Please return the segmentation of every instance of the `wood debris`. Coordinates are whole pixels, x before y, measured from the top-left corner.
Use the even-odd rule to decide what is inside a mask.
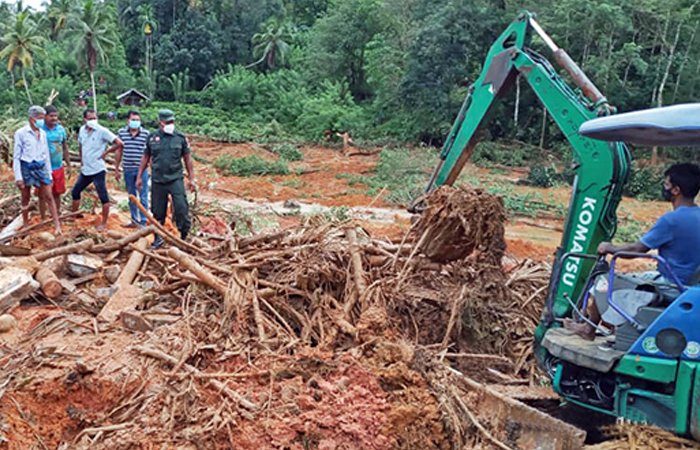
[[[200,235],[196,245],[182,241],[159,224],[104,243],[88,235],[33,255],[39,261],[72,254],[110,256],[110,265],[121,268],[116,282],[110,283],[101,266],[88,276],[75,277],[64,268],[55,272],[63,292],[41,310],[15,308],[23,337],[0,350],[0,402],[0,416],[11,419],[0,435],[41,447],[87,449],[140,448],[179,448],[400,449],[527,448],[527,433],[504,429],[502,413],[484,405],[500,395],[480,385],[508,380],[534,385],[540,380],[531,350],[533,331],[539,320],[549,268],[541,264],[504,259],[504,209],[501,200],[480,190],[442,189],[428,200],[429,209],[401,243],[375,239],[354,222],[311,219],[300,226],[271,234],[241,238],[229,230],[216,237]],[[578,430],[550,418],[540,417],[522,404],[522,416],[534,417],[561,449],[581,448],[582,436]],[[154,232],[164,238],[171,248],[147,250],[147,240]],[[117,289],[113,297],[99,298],[105,289]],[[447,225],[453,234],[439,231]]]

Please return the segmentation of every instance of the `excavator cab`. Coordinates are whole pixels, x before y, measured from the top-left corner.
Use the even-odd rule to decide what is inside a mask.
[[[700,131],[691,121],[700,116],[698,106],[684,106],[673,110],[616,115],[616,110],[563,49],[559,48],[537,23],[534,15],[526,11],[518,16],[489,49],[480,77],[472,85],[441,151],[440,160],[426,188],[428,194],[441,185],[454,185],[478,142],[480,133],[497,103],[505,96],[518,77],[530,86],[572,147],[575,179],[561,243],[554,257],[552,276],[541,321],[535,332],[535,353],[541,366],[550,376],[554,390],[569,402],[635,422],[650,423],[700,440],[700,327],[695,325],[700,309],[700,287],[688,287],[675,282],[676,293],[665,298],[646,285],[624,286],[625,295],[615,294],[613,288],[605,291],[608,309],[617,314],[619,322],[615,339],[602,335],[590,342],[570,333],[561,326],[565,318],[579,319],[591,297],[591,291],[603,276],[611,287],[616,285],[615,266],[619,258],[655,258],[662,265],[663,259],[650,255],[616,254],[609,263],[596,255],[597,245],[613,238],[617,227],[616,211],[630,170],[631,156],[624,142],[658,145],[696,144]],[[568,78],[568,83],[547,59],[531,47],[533,38],[539,38]]]
[[[700,439],[700,335],[696,323],[700,299],[700,267],[686,286],[682,284],[663,257],[649,254],[616,253],[608,264],[604,257],[582,254],[565,254],[562,259],[578,258],[597,259],[579,300],[570,304],[576,320],[587,320],[583,314],[591,298],[595,296],[604,321],[615,325],[615,335],[601,329],[593,341],[587,341],[556,325],[548,329],[540,342],[545,355],[544,364],[552,378],[554,389],[570,401],[636,422],[652,423],[663,428]],[[621,139],[642,145],[684,146],[699,143],[700,126],[697,122],[700,103],[648,110],[595,119],[581,125],[580,134],[591,139],[615,142]],[[618,259],[651,258],[671,274],[671,283],[654,280],[636,280],[616,274],[615,269]]]

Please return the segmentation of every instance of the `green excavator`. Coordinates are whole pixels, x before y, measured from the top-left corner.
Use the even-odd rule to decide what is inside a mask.
[[[568,402],[633,422],[649,423],[700,440],[700,327],[693,326],[696,311],[700,311],[700,288],[677,284],[670,294],[645,284],[627,286],[624,297],[614,295],[615,289],[603,289],[611,307],[621,318],[613,337],[604,328],[591,343],[564,329],[561,322],[566,318],[581,321],[597,280],[605,280],[613,287],[616,260],[620,258],[653,258],[660,264],[667,264],[661,257],[644,254],[615,254],[610,262],[596,254],[597,245],[614,237],[617,223],[616,213],[630,169],[631,157],[626,144],[615,140],[627,136],[624,132],[614,133],[617,122],[602,131],[580,132],[582,125],[621,117],[586,76],[567,53],[558,47],[537,23],[533,14],[523,11],[490,48],[480,77],[474,82],[442,149],[439,162],[426,189],[426,194],[440,186],[454,184],[478,142],[480,132],[497,102],[505,96],[519,76],[526,80],[572,147],[575,179],[561,243],[555,255],[551,279],[541,322],[535,332],[535,351],[541,367],[551,378],[553,389]],[[576,86],[570,87],[545,57],[535,52],[530,45],[534,36],[539,37],[552,53],[554,59]],[[633,135],[654,129],[655,123],[642,122],[621,126]],[[633,301],[635,296],[648,296],[643,303]],[[655,136],[664,136],[669,131],[656,129]]]

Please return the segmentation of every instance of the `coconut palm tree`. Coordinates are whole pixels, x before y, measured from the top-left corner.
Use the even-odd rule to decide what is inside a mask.
[[[74,55],[89,70],[92,88],[94,108],[97,112],[97,96],[94,73],[99,61],[106,62],[108,53],[113,50],[116,45],[117,37],[116,31],[114,26],[116,21],[114,11],[106,7],[104,3],[97,2],[93,0],[85,0],[78,10],[69,17],[65,35],[74,48]]]
[[[58,37],[59,33],[66,28],[69,18],[76,9],[76,0],[52,0],[49,2],[44,2],[43,5],[46,9],[47,15],[51,29],[50,34],[51,39],[55,41]]]
[[[254,57],[261,58],[257,61],[247,67],[251,67],[259,64],[265,61],[267,66],[270,70],[274,70],[276,63],[283,64],[290,47],[289,41],[292,39],[290,28],[287,24],[279,24],[276,20],[272,20],[266,26],[264,32],[255,34],[252,38],[252,42],[254,46]]]
[[[7,70],[13,77],[13,87],[14,81],[13,71],[16,65],[20,67],[22,77],[27,97],[30,103],[32,102],[26,77],[26,69],[33,67],[34,55],[42,51],[41,45],[44,39],[37,25],[31,18],[27,10],[14,15],[15,22],[0,39],[0,44],[3,48],[0,52],[0,58],[8,60]]]
[[[142,29],[146,37],[146,68],[149,78],[152,78],[153,74],[153,47],[152,42],[153,34],[157,28],[157,21],[155,17],[155,11],[152,4],[146,3],[138,7],[139,21]],[[151,91],[149,95],[154,95]]]

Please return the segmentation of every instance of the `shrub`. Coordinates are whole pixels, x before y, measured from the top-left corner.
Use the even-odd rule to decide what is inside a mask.
[[[547,188],[554,186],[559,180],[559,176],[554,167],[543,165],[533,165],[531,168],[526,179],[527,184],[531,186]]]
[[[221,170],[227,175],[239,176],[243,177],[257,175],[286,175],[290,173],[287,162],[283,160],[275,161],[264,160],[256,155],[252,155],[241,158],[236,158],[229,155],[221,155],[214,163],[215,168]]]
[[[527,166],[534,161],[540,161],[543,159],[542,150],[538,147],[517,143],[482,141],[477,146],[471,159],[477,166],[486,167],[496,164],[511,167],[522,167]]]
[[[659,200],[661,197],[661,188],[664,178],[663,174],[667,167],[655,167],[648,166],[642,167],[638,167],[636,163],[633,163],[630,172],[629,180],[625,187],[625,194],[629,196],[637,198],[641,200]]]
[[[282,159],[288,161],[303,161],[303,155],[296,145],[288,144],[284,143],[282,144],[278,144],[271,147],[270,151],[278,155]]]

